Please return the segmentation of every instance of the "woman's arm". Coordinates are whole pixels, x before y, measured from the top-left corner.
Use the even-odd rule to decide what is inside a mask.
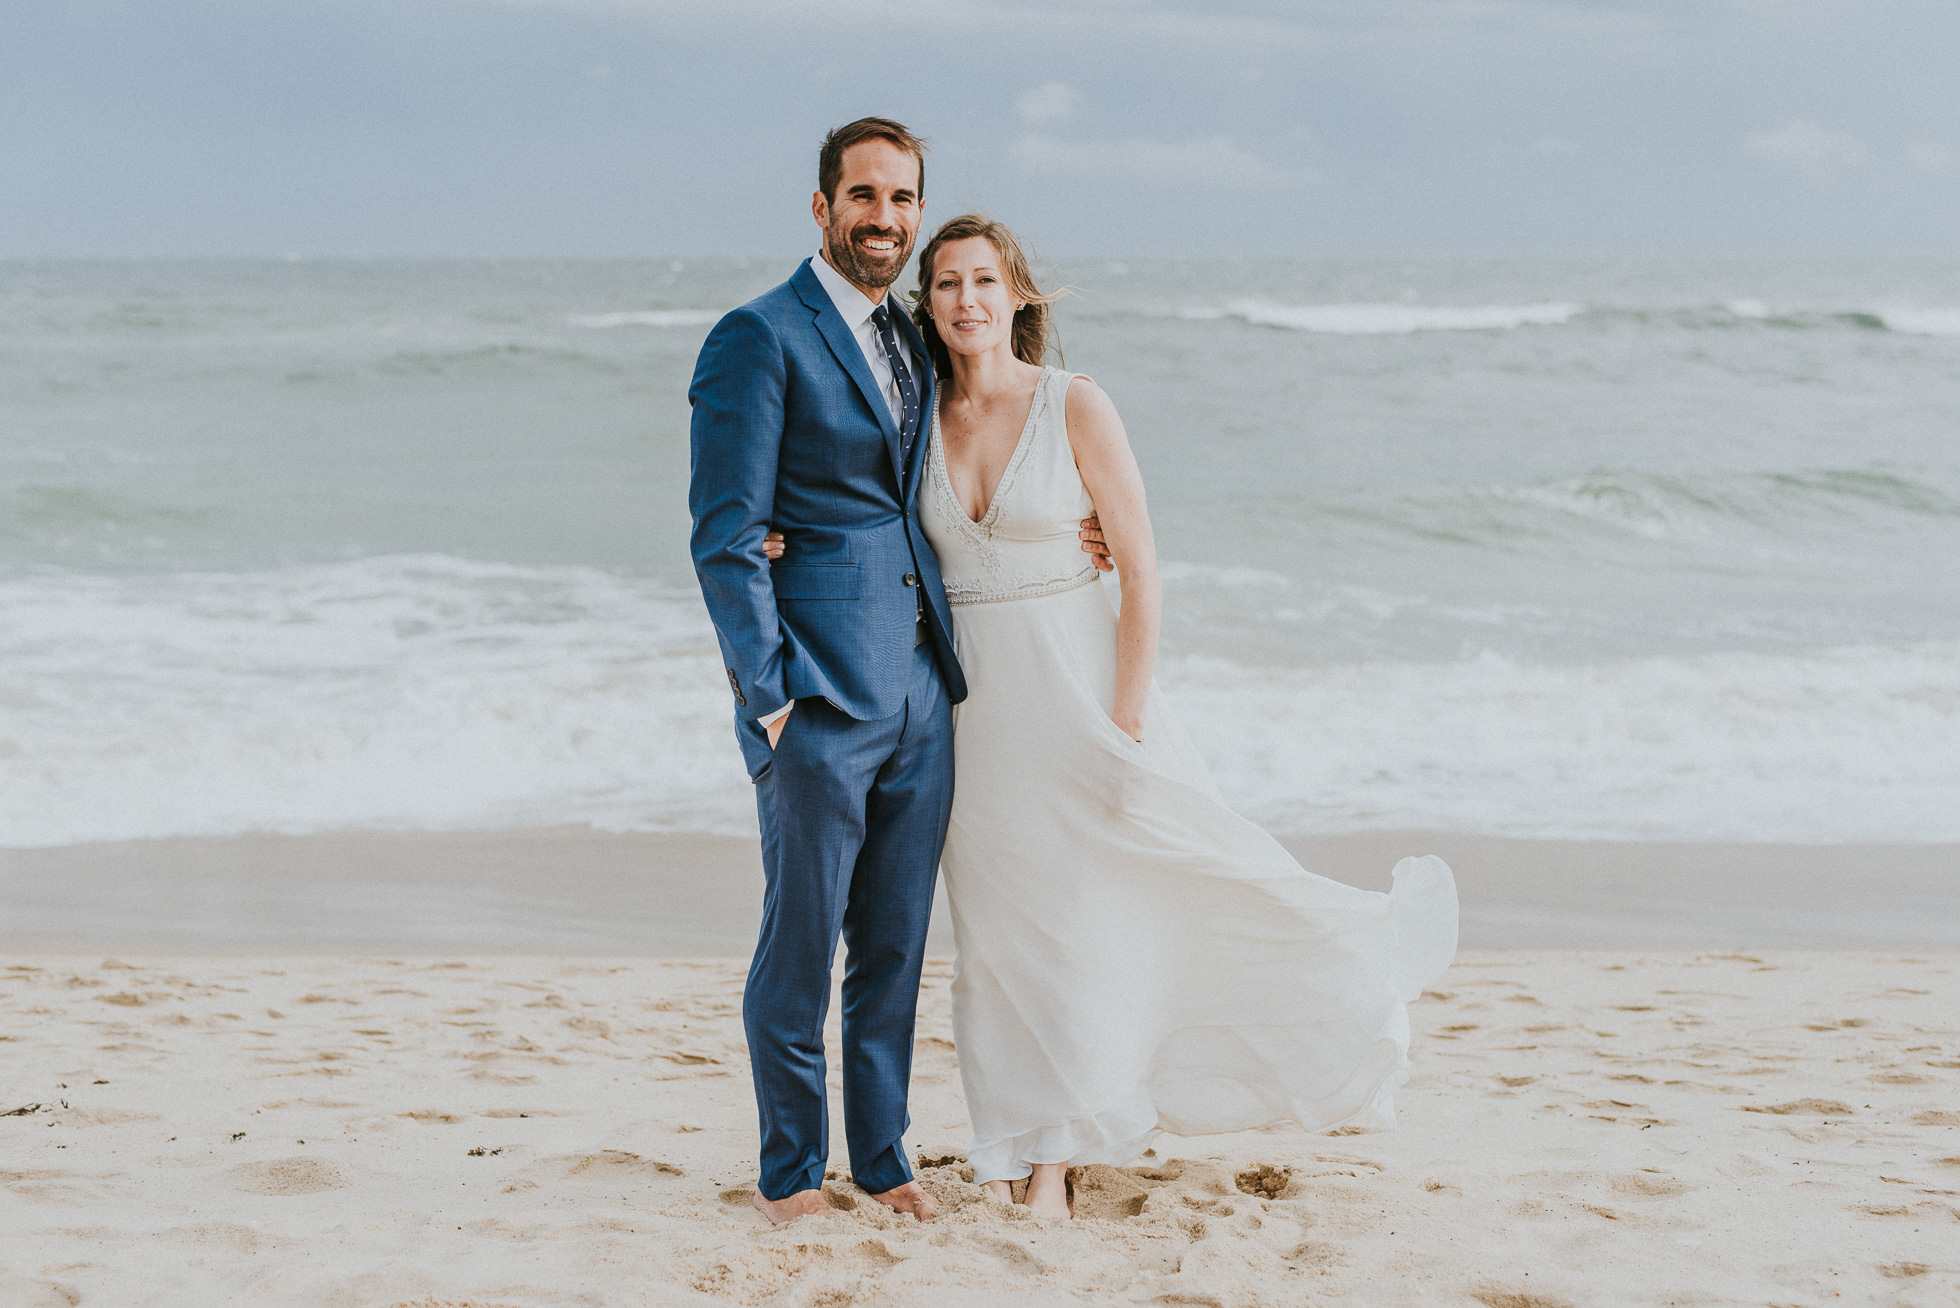
[[[1161,584],[1142,479],[1121,420],[1107,395],[1085,378],[1076,378],[1068,387],[1065,410],[1068,436],[1080,474],[1092,498],[1111,557],[1122,572],[1122,602],[1118,628],[1118,678],[1112,720],[1135,740],[1143,740],[1148,696],[1156,659],[1162,608]]]

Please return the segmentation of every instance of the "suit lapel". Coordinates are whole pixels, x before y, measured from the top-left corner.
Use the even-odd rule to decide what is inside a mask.
[[[791,280],[801,299],[815,314],[815,324],[837,361],[851,378],[868,405],[884,436],[895,471],[903,489],[906,473],[899,456],[900,435],[890,416],[889,408],[870,371],[861,348],[806,259]]]

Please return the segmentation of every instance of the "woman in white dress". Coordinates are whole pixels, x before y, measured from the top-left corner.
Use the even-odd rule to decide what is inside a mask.
[[[936,358],[939,394],[920,497],[924,526],[938,556],[970,696],[955,711],[955,798],[942,866],[956,933],[954,1036],[974,1137],[968,1154],[977,1181],[1007,1200],[1011,1181],[1028,1178],[1024,1203],[1041,1215],[1068,1218],[1067,1166],[1132,1162],[1160,1130],[1192,1136],[1291,1122],[1316,1131],[1347,1123],[1392,1125],[1392,1091],[1407,1077],[1408,1004],[1455,954],[1456,898],[1450,869],[1437,857],[1401,860],[1390,893],[1367,892],[1308,873],[1268,834],[1228,808],[1152,682],[1162,599],[1142,480],[1112,401],[1087,378],[1042,365],[1049,348],[1047,304],[1011,231],[970,214],[945,223],[921,253],[916,319]],[[1122,580],[1120,616],[1077,539],[1081,519],[1096,514]]]

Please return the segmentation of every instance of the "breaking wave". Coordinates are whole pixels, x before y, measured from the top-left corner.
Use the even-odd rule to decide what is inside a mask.
[[[697,597],[653,581],[579,567],[525,567],[436,556],[401,556],[253,573],[107,576],[43,569],[0,581],[0,847],[156,837],[368,828],[440,829],[587,824],[606,829],[748,832],[754,820],[713,637]],[[1163,678],[1234,804],[1273,826],[1314,832],[1415,825],[1502,834],[1808,840],[1960,840],[1951,780],[1960,773],[1960,645],[1546,662],[1483,654],[1456,660],[1373,660],[1283,669],[1172,655]],[[1208,580],[1259,584],[1235,572]]]
[[[663,328],[712,325],[720,319],[723,311],[694,309],[658,309],[594,314],[569,315],[566,321],[576,326],[599,329],[632,326]]]
[[[1585,306],[1576,303],[1556,302],[1523,305],[1429,306],[1400,303],[1353,303],[1291,306],[1239,301],[1222,308],[1193,308],[1181,310],[1178,316],[1193,320],[1237,319],[1256,326],[1266,326],[1308,332],[1347,335],[1407,334],[1422,331],[1479,331],[1504,330],[1530,325],[1560,325],[1582,312]]]

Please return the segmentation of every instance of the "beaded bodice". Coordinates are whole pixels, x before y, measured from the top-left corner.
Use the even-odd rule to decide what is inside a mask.
[[[945,463],[940,418],[934,411],[920,503],[925,531],[937,555],[948,601],[954,606],[1009,601],[1057,593],[1099,580],[1099,574],[1079,545],[1078,524],[1095,510],[1077,469],[1066,431],[1065,396],[1073,375],[1050,366],[1040,375],[1024,429],[982,519],[971,520],[953,491]]]

